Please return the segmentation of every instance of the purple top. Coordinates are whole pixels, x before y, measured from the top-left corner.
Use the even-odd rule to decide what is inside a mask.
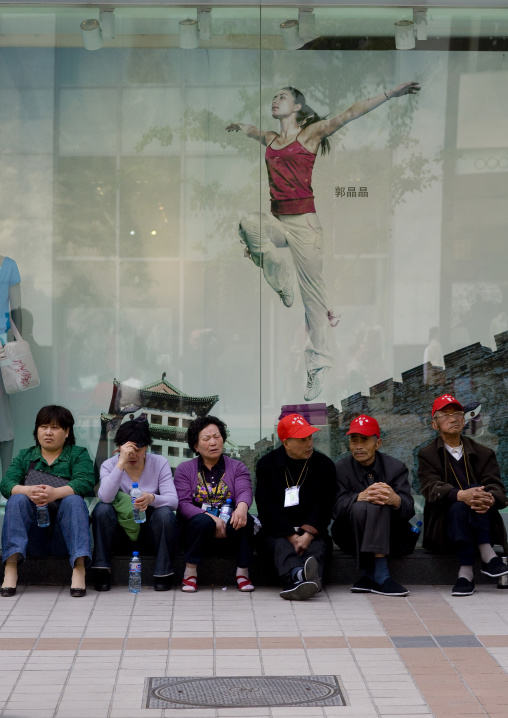
[[[193,504],[193,497],[195,493],[198,481],[198,457],[179,465],[175,470],[175,484],[179,502],[178,509],[180,514],[187,519],[205,511]],[[249,508],[253,499],[252,486],[248,468],[240,461],[224,456],[225,462],[225,473],[223,480],[228,487],[235,506],[240,502],[245,502]]]
[[[145,492],[154,494],[155,500],[150,505],[155,508],[167,506],[176,511],[178,505],[178,499],[170,467],[166,459],[160,455],[147,453],[143,472],[137,481],[140,489]],[[119,457],[116,455],[102,463],[100,471],[100,484],[98,492],[99,498],[105,503],[111,503],[119,490],[129,494],[132,488],[133,479],[126,472],[116,468]]]

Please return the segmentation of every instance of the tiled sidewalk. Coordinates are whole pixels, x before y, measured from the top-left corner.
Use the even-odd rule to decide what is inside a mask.
[[[481,586],[471,598],[451,598],[450,587],[413,586],[408,598],[391,598],[350,593],[347,586],[330,586],[310,602],[283,602],[274,588],[258,588],[254,594],[241,594],[233,587],[224,589],[204,587],[195,595],[182,594],[179,590],[159,594],[148,588],[136,597],[124,587],[116,587],[109,593],[98,594],[89,588],[86,598],[70,599],[68,587],[21,587],[15,599],[0,599],[0,715],[10,718],[142,718],[220,718],[225,717],[284,718],[405,716],[451,718],[508,717],[508,593],[493,586]],[[316,675],[339,675],[349,705],[342,707],[219,709],[142,709],[144,677],[183,676],[227,676]]]

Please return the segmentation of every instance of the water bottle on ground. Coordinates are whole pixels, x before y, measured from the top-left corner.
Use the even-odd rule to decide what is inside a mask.
[[[47,504],[42,506],[37,506],[36,511],[37,523],[38,527],[44,528],[50,526],[50,519],[49,510]]]
[[[408,540],[408,544],[407,549],[410,554],[415,548],[420,538],[421,534],[422,521],[417,521],[416,524],[411,526],[410,531],[410,537]]]
[[[130,493],[131,499],[133,506],[133,517],[135,522],[140,524],[146,522],[146,513],[134,507],[134,502],[137,498],[141,497],[143,492],[139,489],[137,481],[132,484],[132,489]]]
[[[508,589],[508,574],[499,577],[498,580],[497,584],[497,588],[502,589]],[[508,557],[504,556],[500,557],[503,562],[503,563],[508,564]]]
[[[417,523],[411,527],[411,531],[418,536],[421,534],[422,521],[418,520],[420,521],[415,522]]]
[[[225,503],[222,505],[221,510],[219,516],[220,519],[227,523],[230,519],[233,510],[232,501],[231,499],[227,499]]]
[[[133,593],[139,593],[141,590],[141,560],[139,557],[139,551],[134,551],[131,559],[129,565],[129,591]]]

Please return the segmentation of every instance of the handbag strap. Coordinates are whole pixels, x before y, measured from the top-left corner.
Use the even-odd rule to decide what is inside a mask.
[[[25,475],[23,479],[23,485],[25,485],[26,481],[31,470],[33,470],[35,465],[35,461],[31,460],[33,461],[30,461],[29,466]]]
[[[10,323],[13,334],[17,342],[18,341],[22,341],[22,337],[15,324],[13,320],[11,314],[10,316]]]

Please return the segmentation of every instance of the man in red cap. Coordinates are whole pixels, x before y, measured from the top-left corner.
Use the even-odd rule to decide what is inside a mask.
[[[508,503],[495,454],[492,450],[461,434],[465,424],[463,406],[451,394],[444,394],[435,400],[432,409],[432,428],[438,432],[438,437],[418,453],[418,472],[422,494],[425,498],[423,547],[438,554],[452,550],[458,555],[460,568],[457,581],[452,590],[452,596],[469,596],[475,589],[473,569],[476,551],[480,553],[482,564],[481,573],[494,578],[508,573],[508,566],[498,557],[493,548],[493,544],[501,544],[506,552],[506,533],[499,509],[504,508]]]
[[[390,596],[405,596],[410,592],[390,576],[387,563],[387,555],[401,555],[412,551],[410,518],[414,517],[414,503],[410,490],[407,467],[401,461],[379,452],[381,441],[379,424],[375,418],[362,414],[352,421],[348,433],[351,454],[336,462],[336,498],[333,513],[332,537],[337,545],[347,553],[355,555],[363,576],[352,586],[352,592],[362,593],[369,592]]]
[[[276,569],[285,586],[280,596],[289,600],[307,600],[321,589],[324,559],[331,548],[328,526],[330,522],[334,487],[334,464],[328,457],[313,449],[313,434],[320,430],[310,425],[300,414],[290,414],[279,421],[277,432],[283,444],[261,458],[257,465],[256,502],[266,547],[273,556]]]

